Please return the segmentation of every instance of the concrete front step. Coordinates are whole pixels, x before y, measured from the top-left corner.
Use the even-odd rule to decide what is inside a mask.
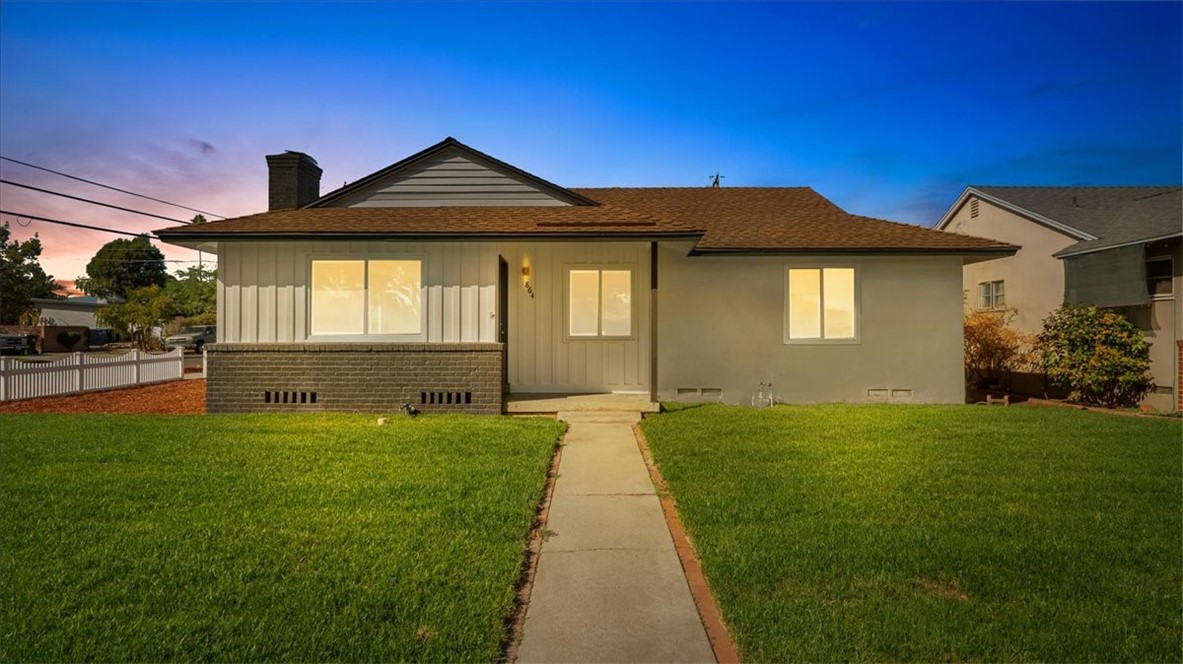
[[[597,412],[616,412],[655,413],[660,412],[660,404],[651,402],[647,394],[589,394],[567,395],[528,395],[514,394],[508,398],[505,410],[507,414],[513,415],[535,413],[563,413],[592,411]]]
[[[617,423],[632,424],[642,421],[641,413],[637,411],[561,411],[556,414],[556,419],[569,423]]]

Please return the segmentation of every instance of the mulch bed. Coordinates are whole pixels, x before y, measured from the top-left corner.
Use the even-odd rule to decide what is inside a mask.
[[[118,414],[205,414],[205,379],[192,379],[149,385],[71,395],[39,398],[0,404],[0,414],[35,413],[93,413]]]

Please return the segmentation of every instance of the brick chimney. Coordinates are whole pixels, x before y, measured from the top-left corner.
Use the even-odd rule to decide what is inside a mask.
[[[297,151],[285,151],[284,153],[266,156],[269,172],[269,211],[292,209],[302,207],[320,197],[320,179],[322,170],[311,156]]]

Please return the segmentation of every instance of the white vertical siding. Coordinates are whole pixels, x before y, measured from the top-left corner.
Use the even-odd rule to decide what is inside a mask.
[[[233,343],[301,342],[311,340],[307,335],[309,261],[314,257],[330,255],[361,258],[414,257],[423,259],[423,299],[427,342],[492,342],[497,340],[497,257],[504,256],[509,264],[509,381],[514,392],[563,392],[648,389],[650,316],[648,306],[649,253],[647,243],[421,243],[320,241],[316,242],[222,242],[219,253],[218,289],[219,341]],[[566,339],[566,270],[581,265],[592,267],[627,267],[633,270],[634,336],[627,340]],[[529,264],[533,298],[526,290],[521,268]]]
[[[612,390],[648,390],[650,361],[649,248],[646,242],[616,243],[519,243],[501,245],[501,253],[509,262],[510,322],[509,381],[514,392],[570,392]],[[580,266],[604,268],[620,267],[632,269],[632,294],[634,305],[634,336],[627,340],[570,339],[566,337],[567,308],[566,303],[567,269]],[[521,268],[528,263],[530,270],[529,281],[535,292],[532,298],[525,288],[526,277],[521,276]]]
[[[366,258],[411,257],[423,259],[423,284],[422,301],[426,304],[427,340],[459,342],[495,341],[497,247],[490,243],[356,243],[322,241],[318,242],[223,242],[219,254],[218,293],[219,341],[232,343],[307,342],[309,261],[314,257],[329,256]]]

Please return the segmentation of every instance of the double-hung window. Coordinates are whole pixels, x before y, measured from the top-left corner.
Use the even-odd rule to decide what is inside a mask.
[[[978,292],[978,310],[985,310],[1002,309],[1006,307],[1004,281],[995,281],[979,283]]]
[[[405,260],[313,259],[311,263],[309,328],[311,336],[385,336],[409,339],[421,337],[423,328],[421,289],[422,263],[418,260]]]
[[[572,338],[627,338],[633,336],[632,273],[631,269],[595,269],[573,268],[568,270],[568,336]]]
[[[787,269],[785,343],[839,342],[855,342],[858,336],[857,268],[849,266],[837,267],[791,267]]]

